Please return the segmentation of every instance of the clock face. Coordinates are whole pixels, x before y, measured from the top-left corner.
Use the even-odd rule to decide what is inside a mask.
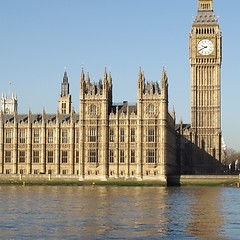
[[[202,55],[209,55],[214,51],[214,47],[213,43],[209,40],[208,39],[205,39],[201,40],[198,44],[198,52]]]

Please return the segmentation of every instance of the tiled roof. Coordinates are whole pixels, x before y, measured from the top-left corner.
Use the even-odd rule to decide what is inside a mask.
[[[193,25],[202,25],[203,23],[209,25],[217,25],[219,24],[218,19],[214,14],[212,11],[208,11],[206,12],[198,12],[198,13],[193,23]]]
[[[31,122],[34,123],[42,123],[42,114],[31,114]],[[71,116],[70,114],[59,114],[59,121],[60,123],[65,122],[70,122]],[[46,123],[50,123],[51,122],[56,123],[56,114],[45,114],[45,119]],[[13,123],[14,121],[14,115],[12,114],[5,114],[4,113],[3,118],[4,123]],[[28,123],[28,114],[19,114],[17,115],[18,121],[18,123]],[[77,123],[79,120],[79,116],[78,114],[74,114],[73,117],[75,122]]]

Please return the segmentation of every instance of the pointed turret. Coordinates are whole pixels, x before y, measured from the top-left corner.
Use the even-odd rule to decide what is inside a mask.
[[[144,91],[145,79],[144,73],[141,68],[140,66],[138,74],[138,99],[141,99]]]
[[[32,113],[30,108],[29,107],[28,116],[28,123],[30,126],[32,119]]]
[[[109,86],[113,85],[112,84],[112,79],[111,72],[109,72],[108,79]]]
[[[88,87],[90,84],[90,79],[89,72],[87,72],[86,83]]]
[[[107,81],[108,76],[107,71],[105,66],[104,73],[104,79],[103,77],[104,82],[108,82]]]
[[[112,83],[112,79],[111,72],[109,72],[107,82],[108,80],[108,94],[109,108],[109,112],[112,110],[110,110],[112,107],[112,90],[113,88]]]
[[[84,69],[82,67],[82,69],[80,77],[80,96],[83,96],[86,88],[86,84],[85,77]]]
[[[180,134],[183,135],[183,121],[182,117],[181,117],[179,125],[180,127]]]
[[[84,82],[85,78],[84,69],[82,68],[80,79],[81,83]]]
[[[168,79],[165,68],[163,68],[162,73],[161,86],[162,98],[166,100],[168,103]]]
[[[138,79],[140,80],[142,76],[141,66],[140,68],[139,66]]]
[[[143,70],[142,72],[142,81],[144,84],[145,80],[145,75]]]
[[[162,77],[161,84],[162,88],[168,87],[168,79],[165,68],[163,68],[162,73]]]
[[[66,71],[64,72],[63,81],[61,87],[61,94],[62,98],[64,96],[68,96],[69,94],[69,86],[67,73]]]
[[[42,113],[42,123],[44,124],[46,119],[46,115],[45,108],[43,108]]]
[[[142,82],[144,85],[145,79],[144,72],[142,70],[140,66],[138,74],[138,82]]]
[[[99,93],[104,95],[107,96],[108,86],[108,82],[107,80],[108,76],[106,66],[104,69],[103,77],[103,81],[100,79],[98,87],[98,91]]]
[[[68,78],[66,70],[64,73],[63,80],[61,86],[61,93],[59,101],[59,110],[61,114],[70,114],[71,106],[71,96],[69,92],[69,85]]]
[[[64,73],[63,82],[64,83],[68,83],[68,78],[66,70]]]

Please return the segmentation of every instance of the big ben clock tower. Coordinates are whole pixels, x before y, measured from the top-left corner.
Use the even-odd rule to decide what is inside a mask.
[[[209,162],[208,159],[210,158],[221,162],[221,71],[222,49],[221,41],[222,37],[217,17],[214,15],[213,6],[213,0],[198,0],[198,12],[196,17],[192,24],[192,27],[190,35],[190,54],[191,76],[191,125],[193,137],[193,141],[198,150],[193,157],[196,162],[200,163]]]

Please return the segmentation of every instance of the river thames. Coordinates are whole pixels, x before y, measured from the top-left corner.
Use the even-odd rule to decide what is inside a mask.
[[[102,187],[98,186],[92,187],[76,186],[72,187],[66,186],[0,186],[0,239],[232,239],[240,239],[240,209],[239,205],[240,193],[240,188],[208,187],[182,187],[176,188],[154,187],[118,187],[110,186]]]

